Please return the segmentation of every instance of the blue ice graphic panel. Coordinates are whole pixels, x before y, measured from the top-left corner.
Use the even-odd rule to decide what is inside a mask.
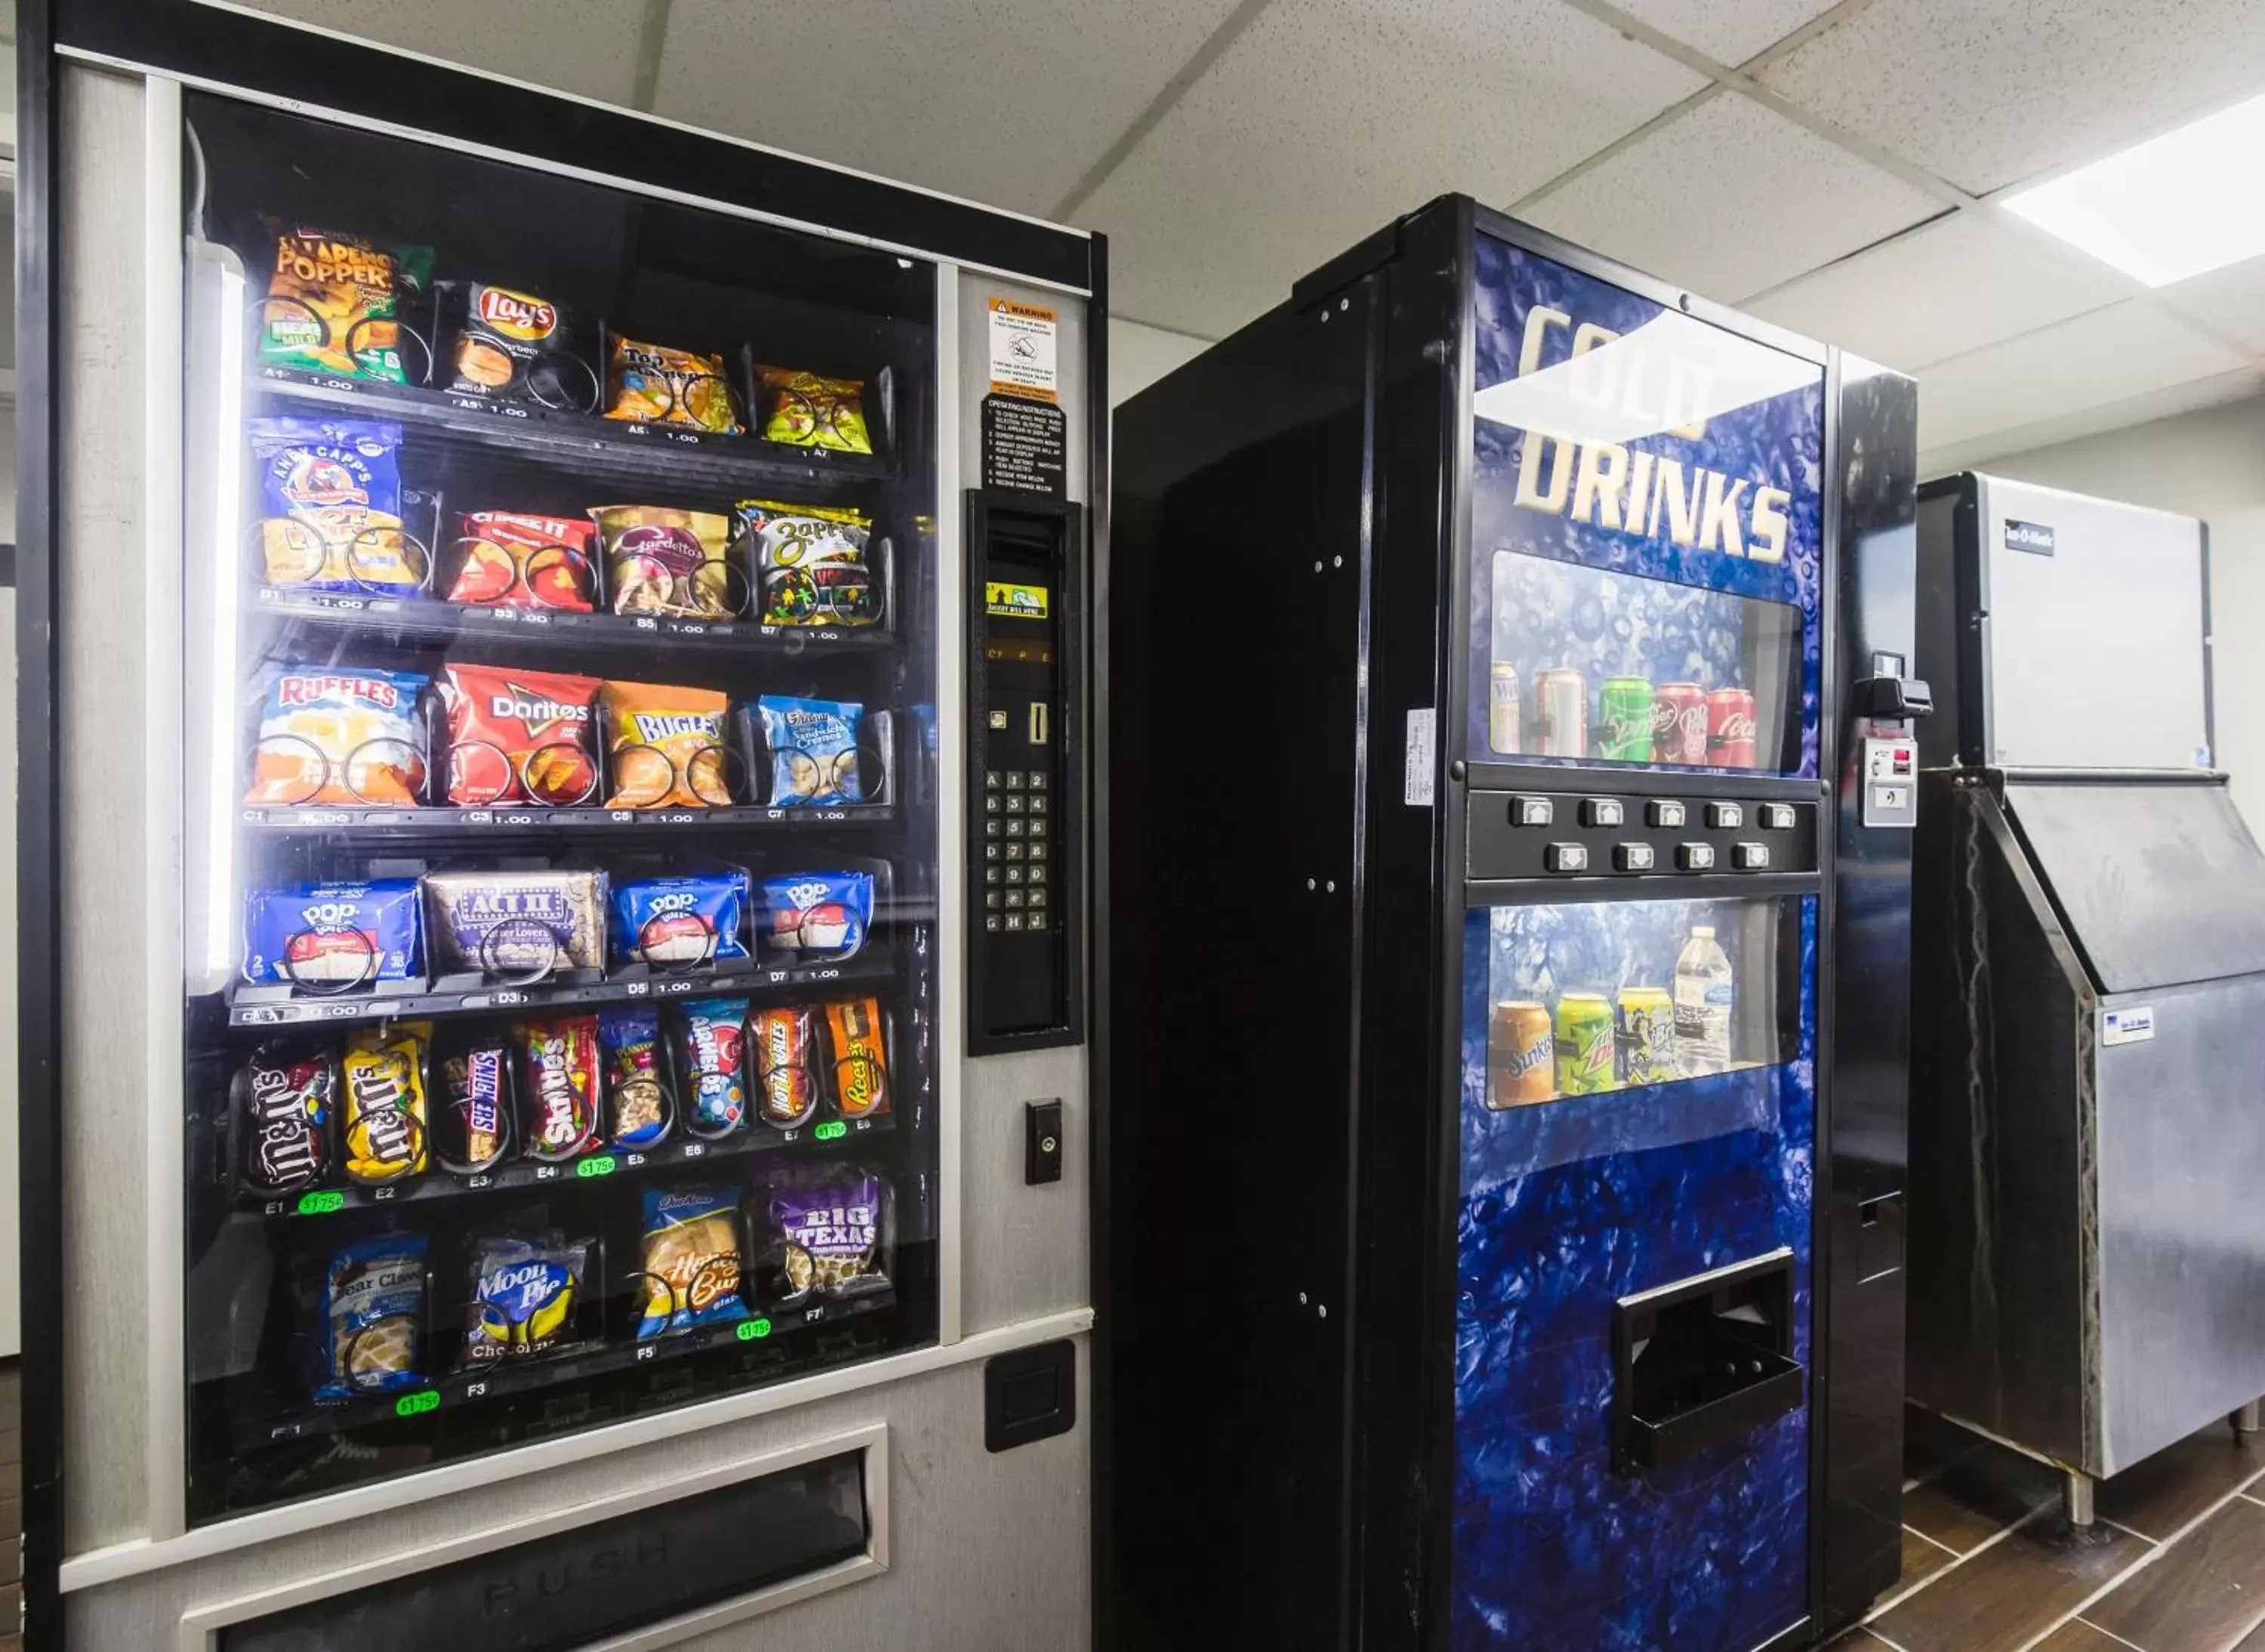
[[[1489,673],[1496,657],[1520,663],[1529,696],[1535,662],[1582,669],[1591,700],[1606,675],[1757,690],[1766,737],[1774,731],[1770,704],[1788,704],[1786,674],[1797,673],[1798,731],[1783,767],[1807,777],[1817,774],[1821,637],[1823,371],[1811,363],[1737,337],[1518,248],[1480,237],[1475,289],[1475,412],[1468,753],[1488,756]],[[1584,448],[1610,453],[1602,494],[1577,485]],[[1757,602],[1781,605],[1799,623],[1756,628],[1751,611]],[[1766,739],[1759,766],[1776,769],[1784,743]],[[1587,756],[1532,756],[1523,762],[1578,763]],[[1781,518],[1781,547],[1772,545],[1763,523]],[[1678,521],[1677,500],[1701,522]]]
[[[1486,1027],[1491,998],[1550,995],[1565,986],[1626,984],[1627,960],[1658,958],[1663,923],[1688,924],[1694,902],[1641,902],[1474,912],[1467,916],[1462,1059],[1452,1642],[1458,1652],[1513,1648],[1522,1652],[1749,1652],[1806,1612],[1808,1407],[1667,1467],[1622,1477],[1612,1465],[1612,1313],[1616,1299],[1787,1246],[1795,1255],[1795,1357],[1808,1364],[1814,1100],[1816,899],[1803,897],[1782,908],[1798,928],[1796,1030],[1788,1061],[1672,1083],[1493,1112],[1484,1105]]]

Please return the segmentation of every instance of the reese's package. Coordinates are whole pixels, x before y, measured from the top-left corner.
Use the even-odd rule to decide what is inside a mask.
[[[461,516],[456,549],[462,553],[446,600],[461,604],[555,609],[584,614],[594,610],[595,588],[594,526],[589,520],[481,510]]]
[[[758,394],[764,418],[764,437],[772,441],[869,455],[872,450],[862,409],[862,381],[832,378],[805,371],[761,365],[758,370]]]
[[[834,1070],[834,1100],[842,1117],[852,1119],[881,1116],[891,1110],[884,1019],[878,999],[868,997],[827,1004],[825,1014]]]
[[[263,709],[246,804],[270,806],[412,806],[421,800],[426,770],[425,727],[418,705],[430,679],[416,673],[278,666],[264,672]]]
[[[754,569],[758,618],[765,624],[799,626],[853,626],[874,624],[879,616],[879,606],[868,554],[871,520],[853,508],[784,505],[771,500],[741,500],[736,507],[739,536]]]
[[[492,400],[522,401],[557,410],[587,413],[595,410],[599,389],[597,372],[584,356],[586,344],[561,306],[550,299],[524,291],[476,280],[439,283],[440,310],[450,331],[445,358],[451,391]]]
[[[725,806],[732,803],[731,764],[725,742],[728,697],[717,691],[608,680],[601,688],[613,790],[604,806],[609,809],[656,809]]]
[[[421,1175],[427,1168],[430,1116],[426,1090],[430,1023],[407,1022],[358,1030],[349,1037],[342,1065],[343,1117],[346,1175],[359,1183],[376,1185]]]
[[[592,513],[600,535],[613,612],[626,615],[654,615],[697,619],[727,619],[739,611],[745,589],[735,594],[726,555],[730,522],[719,514],[662,506],[624,505],[597,507]]]
[[[639,1342],[708,1324],[745,1319],[747,1312],[742,1294],[738,1201],[729,1193],[710,1189],[649,1190],[645,1194],[643,1270],[647,1295],[637,1332]]]
[[[716,433],[739,434],[743,431],[732,404],[724,358],[648,343],[614,334],[608,351],[606,418],[623,420],[684,426]]]
[[[262,360],[279,366],[399,385],[424,377],[421,360],[405,368],[399,348],[399,323],[404,296],[423,291],[430,280],[433,256],[429,246],[380,247],[361,237],[269,220],[276,251],[262,310],[259,350]]]
[[[258,529],[265,583],[282,586],[414,598],[422,593],[430,572],[426,554],[404,533],[398,463],[401,429],[388,421],[278,416],[253,418],[248,425],[261,513]]]
[[[862,704],[766,695],[757,700],[757,710],[771,763],[770,804],[779,807],[800,805],[831,806],[862,802],[864,793],[860,775],[857,741],[864,710]]]
[[[325,1269],[320,1308],[324,1374],[314,1396],[319,1401],[334,1401],[414,1387],[424,1380],[419,1370],[426,1291],[426,1240],[419,1234],[382,1234],[348,1244],[337,1250]]]
[[[450,804],[477,807],[522,803],[565,807],[594,803],[600,787],[592,735],[599,680],[559,673],[468,664],[448,664],[440,679],[450,741],[448,797]]]

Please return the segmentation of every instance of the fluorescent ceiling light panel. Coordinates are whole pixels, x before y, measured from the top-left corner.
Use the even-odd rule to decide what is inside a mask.
[[[2265,96],[2229,108],[2041,185],[2002,197],[2006,208],[2150,286],[2158,287],[2265,253]]]

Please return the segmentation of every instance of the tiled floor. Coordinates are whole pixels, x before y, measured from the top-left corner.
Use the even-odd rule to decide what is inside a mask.
[[[2226,1423],[2217,1423],[2098,1488],[2095,1527],[2075,1532],[2062,1517],[2058,1476],[2024,1458],[1915,1411],[1908,1414],[1903,1576],[1864,1624],[1833,1643],[1839,1652],[2265,1652],[2265,1439],[2237,1440]]]

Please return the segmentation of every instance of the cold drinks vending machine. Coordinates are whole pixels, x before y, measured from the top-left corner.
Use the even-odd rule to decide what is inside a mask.
[[[1299,283],[1287,302],[1119,409],[1109,609],[1103,1072],[1110,1123],[1099,1252],[1100,1614],[1107,1645],[1733,1651],[1808,1643],[1856,1613],[1899,1572],[1902,1121],[1908,958],[1910,761],[1914,404],[1910,381],[1735,315],[1452,197],[1407,217]]]
[[[1102,465],[1102,244],[1084,235],[215,5],[68,0],[25,9],[24,148],[26,681],[53,680],[25,724],[26,1508],[33,1641],[91,1648],[431,1648],[466,1631],[510,1647],[1077,1646],[1086,1634],[1084,891],[1087,751],[1082,611]]]

